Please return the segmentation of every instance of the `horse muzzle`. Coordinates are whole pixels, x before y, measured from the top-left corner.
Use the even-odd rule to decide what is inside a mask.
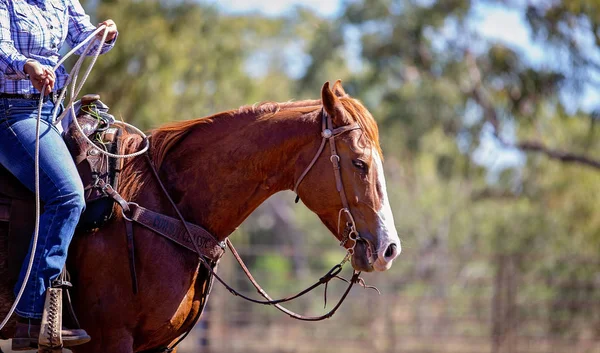
[[[354,269],[358,271],[369,272],[375,271],[382,272],[391,268],[394,259],[398,256],[401,251],[401,244],[391,241],[380,245],[377,251],[374,251],[375,248],[369,239],[368,234],[363,235],[361,234],[354,248],[354,253],[352,257],[352,265]]]
[[[385,271],[389,269],[392,265],[393,261],[399,254],[401,250],[401,245],[393,242],[380,247],[377,256],[377,258],[373,264],[374,269],[377,271]]]

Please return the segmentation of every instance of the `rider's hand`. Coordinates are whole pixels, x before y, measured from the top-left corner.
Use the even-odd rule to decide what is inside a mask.
[[[49,93],[53,91],[56,77],[54,72],[49,67],[45,66],[34,60],[28,60],[25,64],[23,70],[28,75],[30,80],[32,84],[40,93],[44,85],[46,85],[45,93]]]
[[[98,33],[97,36],[100,39],[102,39],[104,31],[107,31],[107,35],[106,40],[108,42],[113,41],[117,34],[117,27],[114,21],[110,19],[108,19],[98,24],[98,28],[99,27],[103,25],[106,26],[105,30]]]

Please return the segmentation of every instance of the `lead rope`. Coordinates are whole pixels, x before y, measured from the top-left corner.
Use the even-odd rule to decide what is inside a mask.
[[[2,330],[13,314],[22,296],[31,272],[33,264],[34,256],[37,246],[37,242],[39,234],[40,204],[39,189],[39,141],[41,114],[43,99],[40,99],[40,103],[38,106],[38,117],[36,127],[36,136],[34,157],[35,169],[34,174],[36,215],[34,230],[33,241],[27,269],[23,282],[14,302],[5,318],[0,325],[0,330]],[[43,98],[46,86],[44,85],[41,93]]]
[[[360,271],[353,271],[353,275],[350,280],[345,280],[337,275],[341,270],[343,265],[349,258],[349,252],[344,258],[341,263],[336,265],[324,276],[315,284],[299,294],[294,296],[277,300],[272,299],[261,287],[254,278],[233,246],[229,239],[227,239],[227,244],[246,275],[261,296],[268,301],[258,301],[234,291],[217,276],[215,276],[231,293],[252,302],[267,305],[272,305],[281,311],[293,318],[303,321],[321,321],[334,315],[341,305],[349,293],[354,284],[360,282]],[[286,302],[297,298],[309,292],[324,283],[327,289],[328,282],[333,278],[338,278],[349,283],[347,288],[336,305],[328,312],[319,316],[306,316],[298,314],[280,305],[279,303]],[[326,290],[325,292],[325,305],[326,303]]]
[[[76,112],[74,106],[75,99],[79,94],[93,67],[102,49],[102,45],[99,45],[79,85],[75,89],[80,69],[87,54],[91,49],[93,42],[90,42],[74,66],[63,90],[58,100],[60,103],[64,98],[66,89],[71,83],[70,100],[65,109],[57,119],[56,116],[60,104],[56,106],[53,112],[53,118],[55,126],[70,112],[73,118],[73,122],[80,133],[89,144],[93,148],[102,154],[110,157],[120,159],[136,157],[146,152],[149,147],[149,141],[143,131],[132,125],[122,121],[120,123],[131,129],[136,133],[142,136],[146,143],[142,149],[134,153],[121,155],[108,152],[96,146],[94,142],[87,137],[87,135],[79,124],[76,118]],[[70,52],[55,66],[54,70],[56,70],[68,56],[75,52],[77,47]],[[91,35],[93,36],[106,26],[101,26]],[[105,31],[101,43],[105,42],[107,33]],[[86,44],[84,40],[80,45]]]
[[[107,27],[103,25],[99,27],[93,32],[88,37],[69,52],[52,68],[55,72],[65,60],[86,44],[88,44],[84,51],[70,73],[64,88],[55,104],[53,115],[54,124],[58,124],[66,115],[67,110],[70,109],[74,121],[79,131],[82,135],[92,147],[104,154],[114,158],[127,158],[139,155],[147,151],[149,146],[149,141],[143,149],[135,153],[128,155],[118,155],[109,153],[97,147],[85,134],[77,121],[73,103],[75,98],[79,93],[88,77],[94,64],[99,56],[108,33],[105,31],[91,62],[83,78],[76,90],[75,87],[76,81],[83,62],[86,56],[90,51],[93,43],[92,39]],[[44,85],[40,93],[40,97],[38,107],[34,159],[35,169],[34,173],[36,216],[31,250],[27,268],[23,282],[13,304],[4,320],[0,324],[0,330],[3,329],[13,314],[18,304],[21,299],[32,270],[34,257],[37,248],[37,244],[39,236],[39,224],[41,209],[39,193],[39,142],[42,106],[43,106],[46,89],[46,85]],[[65,110],[58,119],[55,119],[58,108],[64,97],[67,88],[72,82],[72,87],[70,96],[70,100]],[[125,126],[129,127],[141,135],[148,141],[144,133],[132,125],[122,122]]]

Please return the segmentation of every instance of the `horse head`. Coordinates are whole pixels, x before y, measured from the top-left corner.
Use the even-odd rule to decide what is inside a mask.
[[[325,83],[321,91],[322,112],[322,143],[316,154],[304,156],[297,164],[296,192],[305,205],[315,213],[350,253],[354,269],[360,271],[384,271],[390,268],[393,261],[402,250],[388,199],[383,169],[383,158],[379,143],[378,129],[375,121],[368,111],[359,101],[348,96],[338,79],[331,90],[329,83]],[[307,167],[306,161],[311,161]]]

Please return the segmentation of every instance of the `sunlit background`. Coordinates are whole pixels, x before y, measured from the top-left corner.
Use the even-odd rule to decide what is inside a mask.
[[[317,99],[323,82],[342,79],[347,92],[365,103],[380,125],[388,190],[404,250],[389,272],[364,275],[365,280],[382,291],[355,289],[336,316],[322,323],[298,323],[271,308],[246,304],[216,284],[201,322],[177,352],[507,352],[600,353],[600,4],[597,0],[547,1],[389,0],[219,1],[98,0],[82,2],[95,19],[113,18],[121,30],[115,50],[100,58],[85,91],[100,93],[113,114],[147,130],[169,121],[195,118],[257,102]],[[261,283],[276,296],[291,294],[316,280],[345,255],[333,237],[302,204],[293,204],[293,193],[279,193],[254,213],[231,237]],[[224,257],[218,271],[236,287],[254,294],[230,255]],[[313,314],[324,312],[321,291],[291,306]],[[329,307],[343,287],[342,283],[329,291]]]

